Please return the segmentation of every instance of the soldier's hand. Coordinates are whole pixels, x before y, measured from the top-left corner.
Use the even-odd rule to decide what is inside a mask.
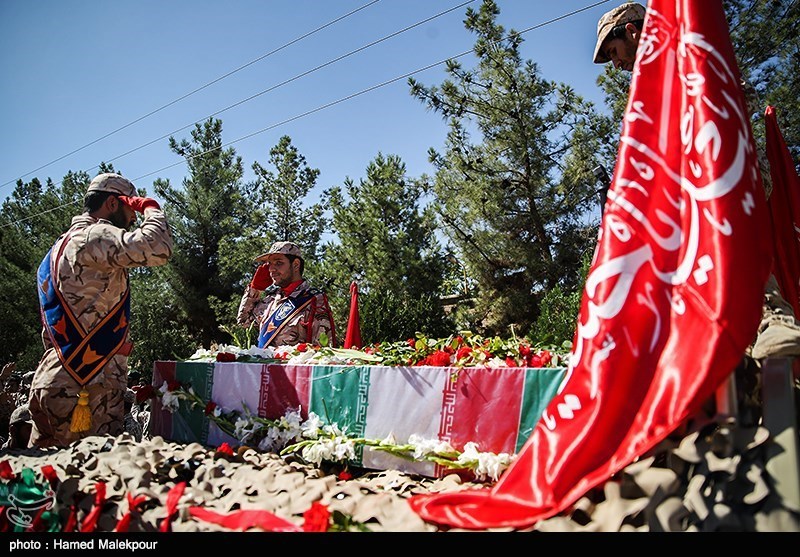
[[[160,209],[160,206],[157,201],[151,198],[119,195],[118,198],[125,204],[138,213],[144,213],[144,210],[149,207]]]
[[[269,273],[269,263],[264,263],[257,268],[250,283],[250,287],[262,291],[272,284],[272,280]]]

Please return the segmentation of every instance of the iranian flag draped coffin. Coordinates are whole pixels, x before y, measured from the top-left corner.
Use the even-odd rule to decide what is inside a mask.
[[[164,382],[177,381],[192,388],[204,401],[212,401],[226,411],[247,411],[269,419],[281,418],[288,410],[300,409],[304,420],[312,411],[326,423],[337,425],[352,436],[381,440],[391,435],[398,443],[404,443],[413,433],[427,439],[446,441],[461,451],[467,442],[477,442],[480,451],[513,454],[524,444],[564,376],[565,368],[474,368],[370,366],[281,365],[277,364],[181,362],[159,361],[154,365],[153,386],[158,389]],[[156,397],[151,418],[151,433],[170,440],[216,446],[223,442],[240,443],[221,430],[207,417],[203,408],[190,409],[185,401],[174,414],[164,410]],[[446,472],[430,462],[413,462],[366,448],[354,465],[377,469],[394,469],[435,477]]]

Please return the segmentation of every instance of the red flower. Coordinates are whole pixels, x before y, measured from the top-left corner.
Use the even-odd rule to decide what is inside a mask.
[[[533,354],[529,356],[528,363],[528,367],[533,368],[539,368],[543,367],[542,360],[540,356]]]
[[[303,531],[308,532],[327,532],[331,513],[327,506],[324,505],[317,501],[312,503],[310,508],[303,513],[304,520],[303,527]]]
[[[519,346],[519,350],[520,356],[524,357],[522,358],[527,358],[530,353],[531,353],[531,349],[530,345],[525,343],[521,343]]]
[[[219,352],[216,356],[216,361],[221,362],[235,362],[237,358],[236,354],[224,352]]]
[[[458,349],[458,350],[456,354],[456,360],[461,360],[466,358],[470,356],[472,352],[471,348],[467,346],[463,346]]]
[[[348,470],[344,469],[338,474],[337,478],[340,480],[346,481],[352,479],[353,477],[351,473]]]
[[[206,405],[204,412],[206,416],[211,415],[214,411],[217,405],[213,401],[209,401]]]
[[[181,388],[181,383],[176,380],[172,380],[167,382],[167,390],[171,392]]]
[[[221,453],[228,456],[233,456],[234,452],[232,448],[227,442],[223,442],[222,444],[217,447],[216,452]]]
[[[456,346],[460,346],[462,345],[464,341],[463,337],[459,335],[455,338],[456,344]]]
[[[302,353],[302,352],[306,352],[308,349],[308,344],[306,343],[301,343],[297,345],[297,350]]]
[[[147,400],[155,396],[155,391],[154,387],[150,384],[146,384],[144,385],[137,385],[132,387],[132,389],[135,393],[135,399],[137,404],[141,404]]]
[[[552,355],[550,351],[546,350],[542,350],[539,354],[540,357],[542,362],[542,367],[546,366],[550,364],[552,360]]]
[[[506,366],[511,367],[518,367],[516,360],[512,357],[509,356],[505,358],[505,362]]]
[[[413,338],[409,338],[407,341],[408,345],[413,349],[416,349],[416,340]]]
[[[13,480],[15,477],[15,475],[8,460],[0,461],[0,478],[7,480]]]

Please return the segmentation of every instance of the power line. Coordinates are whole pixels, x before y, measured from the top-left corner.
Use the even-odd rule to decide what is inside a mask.
[[[383,37],[301,73],[259,92],[182,127],[147,142],[132,149],[103,161],[107,163],[113,162],[153,144],[163,140],[210,118],[216,116],[290,83],[360,52],[387,40],[449,13],[475,1],[476,0],[467,0],[459,4]],[[85,171],[96,169],[100,166],[96,165]],[[60,185],[60,181],[54,185]]]
[[[182,164],[199,157],[230,146],[275,128],[318,112],[394,83],[443,64],[450,60],[454,60],[474,52],[473,48],[446,58],[372,86],[291,117],[226,143],[216,148],[201,152],[174,163],[132,179],[134,183],[145,178]],[[509,35],[501,40],[508,40],[567,18],[605,3],[611,0],[601,0],[592,4],[546,21]],[[59,206],[18,220],[13,222],[0,225],[0,228],[14,225],[61,208],[76,204],[77,201]]]
[[[380,1],[381,0],[373,0],[313,30],[306,33],[259,57],[211,81],[152,111],[70,152],[49,162],[10,181],[0,185],[1,188],[14,183],[18,180],[30,175],[85,149],[175,104],[240,71],[300,41],[348,17]]]

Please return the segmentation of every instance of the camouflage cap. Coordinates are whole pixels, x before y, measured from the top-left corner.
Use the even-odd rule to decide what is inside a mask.
[[[9,419],[9,425],[16,424],[14,423],[30,422],[32,421],[28,405],[24,404],[16,408],[12,413]]]
[[[272,244],[269,250],[255,258],[255,261],[266,261],[269,255],[276,254],[291,255],[303,259],[303,257],[299,246],[293,242],[285,241],[280,241]]]
[[[598,22],[597,29],[597,41],[594,52],[594,63],[602,64],[608,62],[609,60],[602,48],[611,30],[616,26],[644,19],[646,10],[641,4],[634,2],[627,2],[605,13]]]
[[[90,183],[87,189],[87,194],[96,191],[102,191],[132,197],[137,196],[137,192],[132,182],[126,178],[118,174],[112,173],[103,173],[96,176]]]

